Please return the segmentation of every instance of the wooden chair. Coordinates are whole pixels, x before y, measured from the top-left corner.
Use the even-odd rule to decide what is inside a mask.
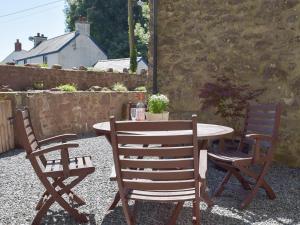
[[[38,212],[32,223],[35,225],[40,224],[42,218],[53,203],[56,202],[79,222],[88,222],[86,215],[78,213],[78,210],[71,206],[74,201],[80,205],[85,204],[84,200],[78,196],[71,190],[85,178],[89,174],[93,173],[96,170],[92,163],[90,156],[69,158],[68,149],[78,147],[78,143],[67,143],[65,140],[76,137],[76,135],[70,134],[60,135],[40,141],[37,140],[33,131],[29,113],[27,109],[23,110],[18,110],[16,116],[16,123],[20,141],[26,151],[27,155],[26,157],[29,159],[34,170],[46,190],[37,204],[36,209]],[[61,159],[49,160],[46,159],[45,154],[54,151],[60,151],[61,155]],[[50,146],[42,149],[41,144],[51,143],[53,141],[61,141],[62,143]],[[66,194],[70,198],[70,204],[62,196]],[[66,179],[71,177],[77,177],[69,182],[66,182]]]
[[[138,200],[160,202],[178,202],[168,224],[175,224],[178,216],[182,208],[185,201],[193,201],[193,220],[194,224],[200,224],[200,211],[199,206],[200,196],[201,180],[200,175],[204,179],[206,168],[206,162],[203,162],[202,157],[206,159],[207,150],[201,150],[200,165],[199,162],[199,154],[197,138],[197,125],[196,118],[194,115],[192,121],[171,121],[151,122],[147,121],[141,122],[130,122],[126,121],[116,122],[114,117],[111,117],[110,122],[112,134],[111,137],[116,175],[118,184],[119,191],[126,220],[129,225],[135,224],[135,220],[129,208],[128,203],[129,200]],[[154,144],[158,147],[147,147]],[[165,146],[178,146],[176,147],[163,147]],[[130,133],[134,131],[135,135]]]
[[[271,164],[276,143],[278,139],[278,131],[280,122],[281,108],[280,104],[263,104],[259,105],[248,106],[243,133],[239,146],[237,150],[232,150],[220,149],[220,151],[216,153],[208,153],[209,159],[227,171],[227,173],[222,182],[216,190],[213,196],[219,196],[223,192],[225,184],[229,181],[230,178],[233,174],[241,184],[244,189],[250,191],[240,206],[242,209],[249,205],[258,192],[259,188],[263,188],[270,199],[274,199],[276,197],[271,187],[267,183],[264,178]],[[244,144],[252,140],[253,151],[247,154],[242,151]],[[260,171],[258,174],[249,168],[254,165],[260,165]],[[247,180],[241,175],[244,174],[255,180],[254,183]]]

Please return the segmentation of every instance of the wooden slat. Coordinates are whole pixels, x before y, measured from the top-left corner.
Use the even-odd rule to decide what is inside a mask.
[[[52,166],[52,171],[55,172],[62,170],[61,169],[61,161],[59,160],[55,160]]]
[[[24,122],[24,126],[26,127],[30,126],[30,122],[29,119],[25,119],[23,120]]]
[[[34,135],[35,134],[32,134],[28,136],[28,140],[30,144],[36,141],[36,139]]]
[[[22,115],[24,119],[28,119],[29,117],[28,111],[27,110],[23,110],[22,113]]]
[[[124,121],[120,121],[116,122],[116,131],[159,131],[178,130],[192,130],[192,126],[191,121],[177,121],[173,120],[175,121],[165,121],[155,122],[149,121],[137,122],[131,123],[133,122]]]
[[[178,192],[177,190],[171,191],[147,191],[133,190],[129,193],[132,194],[138,195],[151,196],[179,196],[190,195],[194,195],[195,193],[195,189],[193,188],[191,189],[179,190]]]
[[[272,134],[273,130],[273,128],[267,127],[256,125],[248,125],[247,128],[247,133],[251,132],[250,133],[266,134]]]
[[[52,166],[55,162],[55,160],[51,160],[47,161],[47,162],[44,172],[47,173],[51,172],[52,170]]]
[[[92,160],[91,162],[91,157],[90,156],[86,156],[85,158],[84,156],[85,165],[88,167],[93,167]]]
[[[166,181],[158,181],[134,180],[127,180],[123,179],[123,183],[125,188],[127,188],[137,190],[173,190],[180,189],[193,188],[195,185],[195,181],[193,180],[186,180]]]
[[[39,149],[38,143],[35,141],[32,143],[31,144],[32,151],[34,151],[38,149]]]
[[[255,111],[276,111],[276,104],[259,104],[257,105],[252,105],[250,106],[250,110]]]
[[[125,158],[121,160],[120,159],[120,164],[121,168],[154,168],[161,169],[176,168],[189,169],[193,168],[194,159],[193,158],[173,159],[161,159],[157,160],[145,159],[129,159]]]
[[[29,135],[33,134],[33,131],[31,127],[26,127],[26,134]]]
[[[127,198],[135,200],[153,201],[169,202],[180,201],[187,201],[196,199],[194,194],[192,195],[174,196],[147,196],[141,195],[131,194],[127,196],[129,197]]]
[[[174,170],[166,171],[168,170],[158,171],[150,171],[138,170],[122,169],[121,174],[123,179],[141,179],[160,180],[181,180],[194,179],[194,171],[193,169],[181,170]]]
[[[156,148],[150,147],[133,147],[129,146],[129,147],[124,146],[117,148],[119,149],[119,153],[120,155],[129,156],[149,156],[168,157],[166,156],[173,157],[193,156],[193,146],[173,147],[154,147]]]
[[[255,125],[266,126],[273,127],[274,126],[275,118],[265,119],[254,118],[250,118],[247,120],[247,124],[250,125]]]
[[[163,144],[167,145],[182,144],[191,144],[193,140],[193,136],[191,135],[180,135],[160,136],[136,135],[131,135],[119,134],[121,135],[117,135],[118,143],[121,144]]]
[[[255,111],[254,111],[250,111],[248,115],[248,118],[254,118],[266,120],[274,119],[275,117],[275,112],[272,111],[272,112]]]
[[[76,159],[74,158],[72,158],[68,161],[70,161],[69,166],[70,171],[72,169],[76,169]]]
[[[83,158],[82,157],[78,157],[77,160],[77,167],[80,168],[84,168]]]

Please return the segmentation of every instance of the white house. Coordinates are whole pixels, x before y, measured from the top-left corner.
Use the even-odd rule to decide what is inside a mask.
[[[103,50],[96,44],[90,36],[90,24],[82,19],[75,23],[76,30],[73,32],[67,33],[60,36],[49,39],[42,34],[38,34],[35,36],[30,38],[34,43],[34,47],[30,50],[12,59],[15,63],[20,65],[28,63],[46,64],[50,67],[54,64],[60,64],[64,68],[69,68],[82,66],[89,67],[93,66],[100,59],[107,59],[107,57]]]
[[[119,72],[123,72],[124,69],[129,70],[130,66],[130,58],[119,58],[121,59],[117,59],[99,60],[95,65],[93,70],[106,71],[109,69],[113,69],[113,71]],[[137,60],[137,74],[140,74],[142,70],[148,70],[148,66],[144,59],[142,57],[138,57]]]

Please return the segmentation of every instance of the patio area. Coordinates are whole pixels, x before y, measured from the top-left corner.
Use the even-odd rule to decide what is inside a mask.
[[[241,211],[238,207],[243,197],[232,190],[240,188],[234,177],[228,182],[231,187],[225,190],[222,196],[214,200],[215,205],[209,210],[205,204],[201,202],[201,223],[206,225],[211,224],[257,224],[300,224],[299,212],[300,210],[300,200],[299,196],[300,192],[300,169],[293,169],[286,167],[280,166],[274,163],[267,176],[266,179],[273,188],[277,196],[275,200],[268,200],[264,192],[261,191],[247,209]],[[111,212],[107,212],[107,208],[112,200],[117,190],[116,182],[109,181],[113,160],[111,146],[103,137],[92,137],[83,137],[77,140],[80,145],[78,149],[70,151],[70,155],[91,155],[96,169],[96,171],[85,179],[77,188],[78,193],[85,198],[87,205],[80,207],[81,211],[89,215],[89,224],[101,224],[105,225],[116,224],[126,224],[121,205]],[[36,212],[34,210],[36,203],[42,193],[43,189],[32,168],[29,161],[25,159],[25,154],[23,150],[16,149],[0,155],[0,203],[0,224],[30,224],[34,217]],[[138,224],[148,225],[157,224],[155,225],[165,224],[171,214],[173,207],[171,204],[158,204],[143,202],[138,202],[137,219]],[[78,224],[64,211],[56,204],[49,211],[42,224]],[[207,177],[211,194],[224,176],[223,172],[217,170],[209,165]],[[186,204],[179,217],[177,224],[182,224],[186,225],[191,224],[192,210],[191,205]]]

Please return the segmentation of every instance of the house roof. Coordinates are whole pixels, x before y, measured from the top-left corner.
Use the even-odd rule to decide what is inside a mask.
[[[125,68],[129,69],[130,65],[130,58],[119,58],[121,59],[116,59],[100,60],[95,64],[94,69],[99,70],[106,70],[110,68],[113,68],[113,70],[121,72],[123,72],[124,67]],[[143,62],[146,64],[143,59],[142,57],[137,57],[137,62]]]
[[[28,52],[26,50],[22,50],[20,51],[14,51],[5,58],[2,62],[5,63],[10,62],[14,62],[18,59],[24,57]]]
[[[18,60],[22,60],[48,54],[58,52],[68,44],[80,34],[76,32],[70,32],[44,41],[34,48],[28,51],[29,52],[22,57],[23,58],[18,58]]]

